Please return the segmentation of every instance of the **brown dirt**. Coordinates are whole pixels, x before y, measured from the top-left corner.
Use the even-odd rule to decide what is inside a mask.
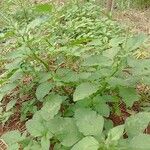
[[[150,35],[150,8],[148,9],[140,11],[142,10],[132,10],[124,11],[114,12],[114,16],[115,20],[119,21],[122,25],[127,26],[129,26],[131,32],[136,33],[145,33]]]

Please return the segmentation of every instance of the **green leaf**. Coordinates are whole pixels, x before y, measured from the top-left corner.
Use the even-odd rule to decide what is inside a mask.
[[[113,48],[106,50],[103,52],[103,56],[108,57],[106,58],[114,59],[118,52],[119,52],[120,48],[116,47],[114,48]]]
[[[37,27],[41,26],[43,24],[47,21],[47,17],[40,17],[38,18],[37,18],[29,23],[27,26],[27,31],[32,30],[30,29],[35,29]]]
[[[110,109],[108,105],[107,103],[106,105],[106,102],[104,98],[100,96],[97,96],[93,98],[93,104],[92,105],[95,111],[99,113],[97,114],[103,115],[101,116],[109,117],[110,113]]]
[[[88,83],[82,83],[78,86],[77,86],[75,91],[73,95],[73,100],[76,101],[81,100],[88,97],[93,94],[97,92],[99,88],[98,87],[97,85],[90,83],[86,82]]]
[[[147,41],[145,40],[149,40],[148,39],[147,35],[142,34],[138,34],[140,35],[137,35],[128,39],[126,43],[127,43],[127,47],[126,45],[127,50],[130,50],[131,51],[136,49],[140,47],[140,45],[141,47],[143,43]]]
[[[32,119],[26,122],[26,127],[28,132],[34,137],[39,137],[44,135],[47,131],[47,130],[44,124],[45,123],[43,119],[40,114],[40,111],[39,111],[35,113]]]
[[[12,100],[8,103],[6,107],[6,111],[7,111],[13,108],[16,103],[17,100],[15,99],[13,100]]]
[[[69,147],[73,145],[78,141],[80,140],[82,136],[80,132],[79,132],[74,120],[75,119],[69,118],[56,118],[52,119],[49,123],[48,128],[49,126],[49,131],[54,134],[56,138],[60,141],[63,146]]]
[[[139,100],[140,97],[137,92],[135,88],[125,87],[119,87],[119,94],[122,98],[122,99],[128,107],[132,107],[132,106],[134,102]]]
[[[113,62],[110,58],[100,55],[93,55],[89,57],[85,59],[85,60],[82,64],[82,66],[101,66],[106,67],[107,66],[111,66]]]
[[[36,5],[36,6],[35,10],[39,12],[51,12],[52,8],[52,5],[48,4],[40,4]]]
[[[75,115],[76,123],[80,132],[84,134],[85,136],[90,135],[98,135],[102,133],[104,124],[104,119],[94,111],[90,111],[92,110],[81,108],[83,109],[79,109],[75,111]]]
[[[1,138],[9,145],[12,146],[10,145],[15,144],[23,139],[21,136],[21,133],[20,132],[16,130],[17,131],[10,131],[4,134],[4,136],[3,134]]]
[[[117,141],[123,136],[124,130],[124,125],[121,125],[117,126],[113,128],[108,132],[108,136],[106,140],[106,144],[107,142],[108,144],[112,142]]]
[[[37,88],[36,91],[35,95],[36,94],[37,99],[41,101],[49,92],[53,87],[53,85],[52,84],[48,82],[43,82],[45,83],[41,83]]]
[[[40,83],[41,83],[45,82],[51,78],[52,76],[50,72],[43,72],[45,73],[40,73],[39,77],[40,76],[39,84]]]
[[[62,101],[63,100],[61,96],[52,94],[47,97],[46,98],[48,101],[47,100],[42,108],[40,113],[42,117],[46,120],[52,119],[55,115],[59,112]]]
[[[41,138],[41,144],[42,150],[49,150],[50,144],[50,140],[44,136],[44,137]]]
[[[150,148],[150,135],[142,134],[139,135],[134,137],[129,143],[129,148],[132,150],[149,150]]]
[[[86,136],[88,137],[85,137],[76,144],[75,144],[71,150],[98,150],[99,146],[99,145],[98,141],[94,138],[90,136]]]
[[[132,137],[144,132],[144,131],[147,127],[150,121],[150,113],[146,112],[142,112],[131,116],[128,118],[127,119],[125,123],[125,128],[129,137],[130,136]]]

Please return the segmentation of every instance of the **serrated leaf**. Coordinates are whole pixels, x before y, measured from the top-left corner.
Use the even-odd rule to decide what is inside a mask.
[[[122,137],[124,132],[124,127],[125,129],[124,125],[120,125],[118,126],[117,126],[113,128],[108,132],[108,136],[106,140],[107,144],[108,143],[112,142],[117,141]]]
[[[75,111],[75,115],[76,123],[80,132],[84,134],[85,136],[90,135],[98,135],[102,133],[104,124],[104,120],[102,116],[98,115],[95,111],[92,111],[88,109],[80,108],[82,109],[79,109]]]
[[[132,139],[131,140],[129,143],[129,148],[132,150],[149,150],[150,146],[150,135],[143,134],[139,134],[141,135],[136,136]]]
[[[119,94],[122,98],[122,99],[128,107],[132,107],[132,106],[134,102],[139,100],[140,97],[137,92],[135,88],[125,87],[119,87]]]
[[[142,112],[131,116],[128,118],[127,119],[125,123],[125,128],[129,137],[130,136],[132,137],[144,132],[144,131],[147,127],[150,121],[150,113],[146,112]]]
[[[73,95],[73,100],[76,101],[81,100],[88,97],[93,94],[97,92],[99,88],[98,87],[97,85],[87,82],[88,83],[82,83],[78,86],[77,86],[75,91]]]
[[[37,93],[35,93],[38,100],[42,100],[49,92],[53,87],[53,85],[52,84],[48,82],[43,82],[45,83],[42,83],[37,87],[36,92]]]
[[[90,136],[88,136],[86,137],[81,140],[76,144],[75,144],[71,150],[98,150],[99,146],[99,145],[98,141],[94,138]]]

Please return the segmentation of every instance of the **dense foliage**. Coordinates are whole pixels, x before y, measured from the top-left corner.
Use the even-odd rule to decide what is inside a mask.
[[[1,86],[0,93],[1,104],[6,100],[6,94],[10,99],[6,106],[1,109],[1,122],[4,124],[14,112],[17,103],[21,103],[20,114],[20,121],[26,121],[26,130],[23,134],[18,131],[9,131],[1,137],[7,144],[10,150],[16,150],[20,147],[25,150],[49,150],[49,148],[56,150],[136,150],[147,150],[150,146],[150,135],[144,133],[150,121],[150,114],[148,110],[132,115],[126,119],[125,123],[114,127],[112,122],[109,117],[112,114],[121,114],[120,105],[124,104],[129,111],[136,101],[142,101],[142,95],[136,89],[137,85],[141,84],[150,85],[150,58],[136,59],[135,52],[141,48],[146,47],[146,43],[149,38],[145,35],[137,35],[133,36],[125,31],[115,22],[108,16],[104,15],[99,6],[89,2],[79,5],[79,3],[70,3],[61,7],[48,4],[27,5],[22,1],[15,10],[14,12],[9,12],[14,6],[10,0],[10,7],[2,13],[3,28],[0,34],[0,38],[3,51],[7,50],[0,59],[4,64],[0,81]],[[29,99],[23,99],[23,95],[28,95]]]

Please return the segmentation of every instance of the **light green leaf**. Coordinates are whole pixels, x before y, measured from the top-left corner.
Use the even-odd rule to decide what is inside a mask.
[[[4,136],[3,134],[1,138],[10,146],[15,144],[16,146],[17,142],[18,142],[24,139],[21,137],[21,133],[20,132],[16,130],[17,131],[10,131],[4,134]]]
[[[113,62],[110,58],[100,55],[93,55],[89,57],[85,59],[85,60],[82,64],[82,66],[101,66],[106,67],[107,66],[111,66]]]
[[[97,92],[99,88],[98,87],[98,86],[91,83],[90,83],[86,82],[88,83],[83,83],[76,87],[76,89],[73,95],[73,100],[76,101],[81,100],[88,97],[93,94]]]
[[[90,135],[98,135],[102,133],[104,124],[104,119],[94,111],[92,111],[88,109],[80,108],[82,109],[79,109],[75,111],[75,115],[76,123],[80,132],[84,134],[85,136]]]
[[[140,45],[141,47],[143,43],[146,42],[147,38],[148,39],[147,35],[142,34],[138,34],[140,35],[137,35],[128,39],[126,43],[127,43],[127,47],[126,45],[127,50],[130,50],[131,51],[136,49],[140,47]]]
[[[103,57],[104,56],[108,58],[112,59],[116,56],[120,49],[117,47],[115,47],[104,51],[103,53]]]
[[[122,99],[128,107],[132,107],[132,106],[134,102],[139,100],[140,97],[137,92],[135,88],[125,87],[119,87],[119,94],[122,98]]]
[[[51,78],[52,76],[50,72],[43,72],[45,73],[40,73],[39,77],[40,76],[39,84],[40,83],[41,83],[45,82]]]
[[[142,134],[139,135],[134,137],[129,143],[129,148],[132,150],[149,150],[150,148],[150,135]]]
[[[37,99],[41,101],[49,92],[53,87],[53,85],[52,84],[48,82],[43,82],[45,83],[41,83],[37,88],[36,91],[35,95],[36,94]]]
[[[8,103],[6,107],[6,111],[7,111],[13,108],[16,103],[17,100],[15,99],[13,100],[12,100]]]
[[[47,17],[41,17],[37,18],[29,23],[27,27],[27,31],[28,31],[37,27],[40,26],[47,21]]]
[[[45,124],[44,126],[44,121],[41,116],[40,113],[40,111],[39,111],[35,113],[32,119],[26,122],[26,127],[28,132],[34,137],[36,137],[43,136],[46,131]]]
[[[47,100],[42,108],[40,113],[42,117],[46,120],[52,119],[58,112],[60,109],[61,104],[63,99],[62,98],[62,97],[58,95],[54,95],[52,94],[47,97],[45,98],[49,100],[48,101]]]
[[[41,144],[42,150],[49,150],[50,144],[50,140],[44,136],[44,137],[41,138]]]
[[[111,129],[108,133],[108,137],[107,137],[106,141],[108,144],[112,142],[117,141],[123,136],[124,130],[124,125],[120,125],[118,126],[117,126]]]
[[[48,126],[51,133],[53,133],[58,140],[59,138],[59,140],[63,146],[69,147],[73,145],[78,141],[80,140],[82,136],[80,132],[79,132],[74,120],[75,119],[69,118],[55,118],[50,121]]]
[[[86,137],[81,140],[76,144],[75,144],[71,150],[98,150],[99,146],[99,145],[98,141],[94,138],[90,136],[88,136]]]
[[[125,128],[129,137],[130,136],[132,137],[144,132],[144,131],[147,127],[150,121],[150,113],[146,112],[143,112],[136,114],[129,117],[127,119],[125,123]]]
[[[5,85],[1,87],[1,91],[2,95],[3,93],[7,94],[13,90],[15,87],[16,89],[17,84],[15,83],[7,83],[9,84],[5,84]]]

